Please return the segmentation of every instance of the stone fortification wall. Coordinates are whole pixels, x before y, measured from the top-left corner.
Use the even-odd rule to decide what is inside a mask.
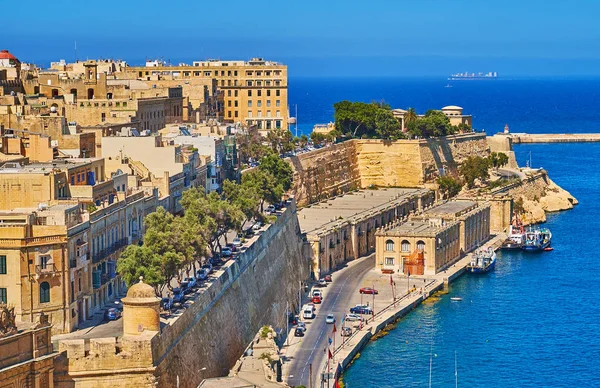
[[[348,141],[339,144],[295,156],[288,159],[294,170],[294,177],[292,190],[299,206],[303,206],[337,194],[347,192],[360,186],[360,179],[357,167],[355,147],[353,141]]]
[[[512,140],[511,136],[502,134],[498,134],[487,137],[487,141],[491,152],[503,153],[507,155],[509,159],[509,161],[506,167],[511,168],[518,168],[518,166],[512,145]]]
[[[485,133],[472,133],[433,139],[388,141],[357,139],[348,141],[329,147],[293,157],[289,160],[294,170],[294,183],[292,191],[301,207],[321,199],[357,188],[366,188],[372,185],[383,187],[422,187],[426,184],[434,181],[440,171],[455,172],[458,165],[470,155],[488,156],[488,148]]]
[[[308,256],[302,254],[303,245],[295,205],[291,205],[260,237],[251,247],[246,250],[206,292],[198,297],[194,303],[170,326],[164,328],[160,334],[152,339],[152,350],[159,387],[175,386],[179,375],[180,387],[196,387],[204,377],[226,376],[262,325],[271,325],[276,329],[285,329],[286,301],[292,309],[298,304],[299,281],[308,278],[309,265]]]

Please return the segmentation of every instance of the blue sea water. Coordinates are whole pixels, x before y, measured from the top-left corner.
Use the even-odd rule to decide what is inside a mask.
[[[364,348],[360,357],[345,373],[346,387],[428,387],[430,356],[433,352],[432,387],[453,387],[455,383],[455,351],[457,361],[458,385],[462,387],[600,387],[600,308],[598,282],[600,278],[599,242],[600,230],[600,171],[599,167],[600,143],[523,144],[515,147],[517,158],[522,166],[530,156],[534,166],[547,168],[552,179],[575,196],[581,203],[572,210],[550,215],[546,225],[552,230],[554,251],[532,254],[501,252],[494,272],[483,276],[465,275],[451,285],[450,293],[436,303],[422,305],[402,320],[390,334]],[[298,103],[301,127],[308,132],[314,123],[330,121],[333,111],[330,104],[341,99],[370,101],[384,99],[395,107],[415,107],[419,111],[451,104],[464,106],[466,113],[473,114],[475,127],[491,133],[500,131],[508,122],[513,132],[548,133],[583,132],[600,132],[600,111],[596,106],[600,92],[600,80],[526,80],[454,83],[454,88],[444,88],[445,80],[420,79],[406,80],[334,80],[290,80],[290,104]],[[462,296],[463,302],[450,302],[450,296]]]

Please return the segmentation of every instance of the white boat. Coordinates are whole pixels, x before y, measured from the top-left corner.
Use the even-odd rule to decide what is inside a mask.
[[[451,299],[450,297],[451,301],[462,301],[462,298],[460,297],[451,297]]]

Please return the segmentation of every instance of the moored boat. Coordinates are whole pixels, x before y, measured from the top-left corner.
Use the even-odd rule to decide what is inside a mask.
[[[521,221],[515,215],[509,228],[508,238],[504,242],[501,247],[501,249],[506,250],[516,250],[521,248],[523,242],[524,236],[525,231]]]
[[[496,254],[493,248],[491,246],[485,250],[479,250],[475,252],[470,263],[466,267],[467,271],[473,273],[486,273],[494,269],[496,261]]]
[[[545,228],[538,228],[527,231],[524,235],[523,242],[521,247],[524,251],[533,252],[546,250],[550,246],[551,242],[552,235],[549,229]]]

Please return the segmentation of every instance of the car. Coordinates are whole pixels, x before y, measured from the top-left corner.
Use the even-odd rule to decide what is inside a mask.
[[[225,258],[230,258],[233,252],[231,248],[227,247],[223,247],[221,250],[221,256]]]
[[[373,294],[377,295],[378,293],[379,292],[375,289],[370,287],[364,287],[359,290],[360,295],[361,294]]]
[[[232,242],[233,246],[237,248],[237,247],[241,247],[243,244],[240,238],[239,237],[235,237],[237,238],[234,238]]]
[[[328,282],[332,282],[332,276],[330,275],[325,275],[323,279],[327,282],[330,283]]]
[[[348,327],[343,327],[341,330],[341,331],[340,335],[344,337],[348,337],[352,335],[352,328]]]
[[[173,298],[167,297],[163,298],[162,298],[160,306],[161,306],[162,310],[166,311],[170,311],[173,307]]]
[[[202,268],[196,272],[196,276],[198,280],[202,281],[207,279],[208,275],[207,269],[203,268]]]
[[[262,222],[258,222],[256,223],[252,226],[253,231],[254,230],[255,231],[259,230],[263,227],[263,223]]]
[[[182,304],[185,300],[185,298],[183,290],[180,288],[174,288],[173,291],[173,303]]]
[[[322,297],[320,296],[313,296],[312,301],[312,302],[316,304],[320,304],[322,301]]]
[[[213,272],[213,265],[210,263],[206,263],[200,268],[205,270],[207,274],[209,274]]]
[[[191,293],[192,290],[190,286],[189,288],[189,282],[183,281],[181,282],[180,283],[180,288],[185,296],[186,295],[190,293]]]
[[[345,321],[350,321],[348,322],[354,321],[358,321],[362,320],[360,316],[360,315],[353,313],[349,313],[351,314],[346,314],[344,318]]]
[[[269,205],[266,210],[266,213],[271,214],[276,212],[276,207],[273,205]]]
[[[323,287],[327,286],[327,283],[325,279],[321,278],[322,279],[319,279],[317,283],[319,285],[317,286]]]
[[[248,228],[247,230],[246,228],[244,235],[248,238],[254,236],[255,232],[253,228]]]
[[[323,299],[323,295],[321,291],[319,290],[313,290],[312,294],[312,298],[313,297],[317,296],[321,298],[321,300]]]
[[[373,312],[371,308],[366,306],[356,306],[351,308],[350,307],[350,312],[356,314],[372,314],[372,312]]]
[[[326,317],[326,323],[328,324],[332,324],[336,322],[335,316],[332,314],[328,314]]]
[[[296,327],[294,334],[295,337],[303,337],[305,335],[304,330],[297,328]]]
[[[121,317],[121,312],[119,309],[115,308],[108,308],[104,313],[104,319],[109,321],[114,320],[116,320]]]
[[[306,331],[306,324],[303,322],[298,322],[297,327],[296,329],[300,329],[304,331]]]
[[[195,277],[187,277],[183,279],[185,280],[183,281],[188,282],[188,288],[192,288],[196,286],[197,285],[197,281]]]
[[[230,249],[233,252],[237,252],[238,250],[236,246],[232,243],[228,243],[227,245],[226,243],[226,247]]]

